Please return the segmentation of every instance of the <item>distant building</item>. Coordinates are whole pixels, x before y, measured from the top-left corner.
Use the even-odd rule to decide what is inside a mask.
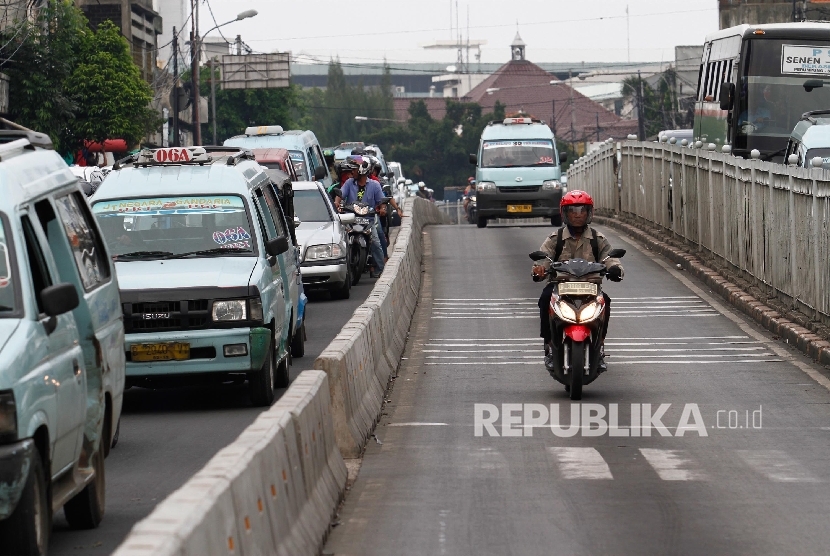
[[[541,67],[527,60],[525,52],[526,46],[517,33],[511,48],[511,60],[496,70],[467,94],[457,100],[464,102],[473,102],[479,104],[485,112],[491,112],[497,101],[503,104],[508,114],[523,114],[545,121],[560,140],[580,144],[594,139],[623,138],[637,130],[637,121],[621,119],[617,114],[585,96]],[[442,118],[446,111],[446,99],[441,98],[424,99],[431,115],[435,118]],[[395,118],[407,120],[410,103],[418,99],[394,98]]]
[[[188,23],[187,29],[183,30],[188,20],[190,9],[190,0],[155,0],[154,5],[156,10],[162,18],[163,23],[163,27],[158,38],[160,44],[157,55],[161,67],[163,67],[172,61],[172,47],[173,29],[175,28],[181,42],[180,51],[185,53],[184,42],[189,41],[190,27]],[[180,65],[184,60],[184,58],[180,58]]]
[[[719,24],[722,29],[744,24],[784,23],[807,20],[818,21],[825,21],[830,20],[830,4],[825,0],[719,0]]]
[[[158,42],[157,36],[162,33],[162,18],[153,8],[153,0],[75,0],[76,4],[84,13],[93,29],[105,21],[112,21],[120,30],[130,45],[133,60],[140,69],[142,78],[151,83],[157,66],[156,62]]]

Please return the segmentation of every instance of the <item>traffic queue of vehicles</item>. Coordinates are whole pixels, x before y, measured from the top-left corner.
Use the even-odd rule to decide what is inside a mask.
[[[104,460],[117,440],[124,388],[247,380],[252,404],[266,407],[274,401],[276,389],[288,386],[291,358],[304,356],[306,288],[329,288],[334,298],[347,298],[353,281],[347,262],[346,227],[355,216],[336,212],[324,187],[333,181],[312,131],[284,131],[278,126],[265,126],[228,140],[225,146],[145,149],[116,163],[105,179],[88,192],[89,170],[68,167],[42,133],[0,132],[0,180],[5,194],[0,199],[0,554],[46,554],[53,514],[62,508],[71,528],[96,528],[106,508]]]

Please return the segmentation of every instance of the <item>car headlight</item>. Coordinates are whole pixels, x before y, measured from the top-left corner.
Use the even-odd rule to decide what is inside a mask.
[[[577,317],[576,313],[572,307],[567,303],[563,301],[559,301],[554,304],[554,309],[556,314],[563,320],[567,322],[576,323],[577,321]]]
[[[237,300],[228,300],[214,301],[212,312],[212,320],[218,322],[247,320],[247,300],[241,299]],[[261,313],[261,305],[260,307],[260,315]]]
[[[549,191],[557,190],[562,188],[563,186],[560,181],[556,180],[545,180],[542,185],[542,190]]]
[[[496,186],[496,183],[487,181],[477,182],[476,187],[477,191],[480,191],[495,190]]]
[[[592,321],[599,316],[603,306],[596,302],[592,302],[580,308],[578,322],[588,322]]]
[[[0,392],[0,442],[15,440],[17,439],[17,426],[16,405],[13,391],[9,390]]]
[[[304,260],[313,260],[336,259],[341,258],[345,256],[345,250],[340,244],[327,244],[325,245],[314,245],[307,248]]]

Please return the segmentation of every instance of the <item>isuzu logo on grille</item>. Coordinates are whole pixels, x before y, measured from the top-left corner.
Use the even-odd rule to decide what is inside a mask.
[[[516,182],[520,182],[524,180],[523,179],[522,177],[516,177],[515,180]]]
[[[170,313],[143,313],[141,317],[145,320],[168,319],[170,318]]]

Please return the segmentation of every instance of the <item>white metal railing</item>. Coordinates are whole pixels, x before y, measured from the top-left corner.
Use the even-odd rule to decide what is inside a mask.
[[[713,256],[741,271],[769,293],[785,300],[793,306],[825,322],[830,322],[830,296],[827,291],[830,280],[830,171],[819,168],[802,168],[740,158],[712,150],[661,143],[627,141],[605,145],[575,162],[568,171],[569,190],[582,189],[593,195],[597,211],[613,212],[642,219],[689,243],[705,254]],[[615,158],[619,159],[619,176],[615,175]]]

